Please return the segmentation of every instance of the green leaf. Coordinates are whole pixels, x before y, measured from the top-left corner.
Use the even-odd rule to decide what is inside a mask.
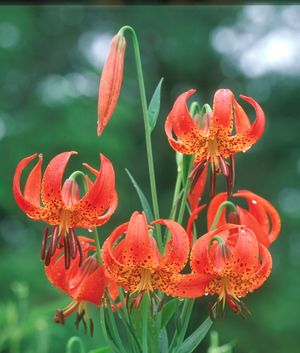
[[[110,347],[106,346],[108,347],[105,347],[94,349],[88,352],[89,353],[110,353],[112,352]]]
[[[149,105],[148,110],[148,115],[150,131],[152,132],[155,127],[159,113],[160,109],[161,92],[161,88],[163,80],[163,78],[161,78],[154,92]]]
[[[193,155],[183,155],[182,164],[182,179],[183,185],[187,185],[186,184],[188,177],[191,165]]]
[[[125,170],[129,177],[133,185],[136,190],[138,195],[143,209],[146,215],[148,222],[150,222],[154,220],[153,214],[151,208],[147,199],[142,191],[131,174],[128,169],[125,168]]]
[[[159,352],[162,353],[168,352],[168,337],[166,328],[165,328],[160,332],[159,339]]]
[[[171,319],[175,312],[176,311],[178,299],[174,298],[166,303],[163,307],[162,311],[161,328],[164,328],[168,323],[170,319]]]
[[[209,330],[212,324],[212,320],[208,317],[188,338],[183,342],[175,352],[178,353],[192,353],[205,337]]]

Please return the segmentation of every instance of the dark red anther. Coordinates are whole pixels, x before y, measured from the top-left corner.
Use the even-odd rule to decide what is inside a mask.
[[[52,234],[49,248],[50,250],[51,256],[53,256],[56,250],[56,248],[58,240],[59,232],[59,228],[58,226],[54,226],[53,229],[53,234]]]
[[[64,251],[65,267],[67,269],[69,269],[70,265],[70,245],[68,236],[64,236]]]
[[[198,163],[189,174],[189,178],[193,178],[191,186],[191,189],[192,191],[196,183],[200,177],[207,163],[207,161],[203,161],[199,163]]]
[[[46,253],[46,254],[44,262],[45,266],[48,266],[50,264],[51,258],[51,253],[50,248],[49,248]]]
[[[248,316],[252,316],[252,314],[248,308],[242,300],[240,302],[242,309],[246,312]]]
[[[77,246],[79,253],[79,267],[81,267],[83,260],[83,253],[82,249],[81,244],[77,236],[75,236],[75,240],[77,244]]]
[[[76,257],[77,251],[77,247],[76,236],[75,232],[73,228],[72,227],[69,231],[69,237],[70,251],[70,255],[72,259],[75,259]]]
[[[65,320],[63,312],[61,309],[60,309],[56,310],[56,312],[54,318],[53,317],[54,322],[59,323],[63,325],[65,324]]]
[[[230,196],[232,195],[235,181],[235,159],[233,155],[231,155],[230,158],[229,169],[229,173],[227,179],[227,190],[228,196]]]
[[[82,320],[84,327],[84,333],[86,336],[87,330],[87,324],[83,315]]]
[[[79,314],[77,311],[76,315],[75,324],[76,329],[78,329],[79,325],[81,319]]]
[[[211,166],[210,177],[210,196],[211,200],[215,195],[216,189],[216,172],[214,164],[212,162]]]
[[[208,161],[202,161],[199,163],[197,163],[189,174],[189,176],[188,176],[190,179],[195,177],[200,175],[199,174],[199,173],[201,174],[207,162]]]
[[[219,164],[221,172],[225,177],[228,177],[229,173],[229,169],[227,164],[224,159],[220,156],[219,157]]]
[[[89,321],[90,325],[90,333],[91,337],[93,337],[94,331],[94,324],[92,319],[90,317]]]
[[[41,247],[40,256],[41,260],[45,260],[46,252],[47,242],[49,230],[48,227],[46,227],[43,234],[43,238]]]

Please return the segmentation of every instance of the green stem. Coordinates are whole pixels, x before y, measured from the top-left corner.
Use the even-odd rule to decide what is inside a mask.
[[[181,173],[178,172],[176,181],[174,193],[173,198],[171,211],[169,219],[173,220],[175,219],[178,203],[178,197],[180,192],[181,182],[181,177],[182,179]]]
[[[201,115],[201,108],[198,102],[194,101],[194,103],[193,101],[190,107],[190,114],[193,118],[196,113],[197,113]]]
[[[150,182],[152,201],[154,214],[155,219],[159,219],[159,208],[157,194],[155,176],[153,156],[152,149],[151,137],[151,133],[149,123],[148,108],[145,89],[143,74],[142,69],[140,52],[139,45],[136,33],[132,27],[128,26],[124,26],[119,30],[118,34],[123,35],[126,30],[131,34],[134,50],[139,88],[143,114],[144,123],[145,131],[146,145],[148,165]],[[157,232],[157,237],[158,245],[161,250],[162,246],[162,240],[161,229],[158,225],[156,226]]]
[[[211,228],[210,226],[210,231],[212,231],[216,229],[218,223],[221,216],[222,212],[225,207],[228,207],[232,209],[232,211],[233,211],[237,213],[237,209],[235,205],[232,202],[228,201],[224,201],[219,207],[213,222]]]
[[[149,308],[147,299],[149,299],[145,296],[144,296],[142,305],[143,305],[142,309],[143,313],[142,318],[142,352],[144,353],[148,353],[148,312]]]
[[[192,182],[193,181],[189,178],[187,178],[186,183],[184,189],[183,197],[182,198],[180,208],[178,217],[177,221],[180,225],[182,223],[185,209],[188,196]],[[191,160],[187,176],[190,172],[193,165],[194,157],[194,155]]]
[[[72,353],[72,348],[75,343],[77,343],[79,346],[80,353],[85,353],[85,351],[82,340],[79,337],[75,336],[69,339],[71,340],[68,341],[67,348],[67,353]]]
[[[97,258],[99,264],[102,264],[101,251],[101,245],[100,245],[98,232],[96,227],[95,226],[92,230],[92,234],[95,241]],[[74,180],[76,180],[76,178],[81,177],[85,194],[88,192],[88,184],[86,179],[86,175],[81,171],[75,171],[70,175],[69,179]]]

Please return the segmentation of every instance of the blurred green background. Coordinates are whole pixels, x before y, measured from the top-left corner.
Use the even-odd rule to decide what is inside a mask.
[[[56,308],[66,305],[70,300],[47,282],[39,256],[39,250],[44,223],[31,221],[17,207],[12,196],[11,185],[15,167],[20,159],[36,152],[44,153],[44,166],[56,153],[74,149],[80,153],[71,161],[66,175],[86,162],[98,167],[98,153],[102,152],[114,163],[119,195],[119,207],[112,220],[99,231],[104,237],[117,225],[127,220],[133,210],[141,208],[124,168],[129,169],[148,196],[149,190],[142,117],[131,42],[128,41],[123,85],[118,105],[113,117],[101,138],[96,137],[97,93],[100,73],[112,37],[122,25],[129,24],[136,29],[140,42],[147,94],[149,100],[160,78],[164,77],[161,112],[153,138],[156,170],[162,218],[168,216],[176,169],[173,152],[167,142],[163,128],[165,118],[177,96],[191,87],[199,89],[195,97],[202,103],[211,103],[214,92],[220,87],[232,89],[236,96],[243,94],[252,96],[262,105],[267,117],[266,131],[262,139],[246,154],[237,156],[237,188],[247,188],[269,199],[278,209],[282,217],[282,233],[271,249],[273,260],[273,273],[265,285],[244,300],[254,315],[246,321],[229,313],[224,320],[217,320],[214,326],[223,343],[235,341],[234,351],[240,353],[298,353],[300,344],[299,328],[300,324],[299,298],[300,294],[300,121],[299,117],[300,65],[300,6],[254,6],[132,7],[52,6],[38,7],[0,6],[0,214],[0,352],[21,353],[33,353],[64,352],[68,338],[78,333],[73,326],[73,318],[67,321],[65,329],[55,324],[51,320]],[[199,324],[206,311],[207,298],[200,298],[194,313],[193,325]],[[88,349],[102,345],[102,337],[97,333],[94,338],[84,337],[84,343]],[[248,105],[242,104],[253,119],[253,112]]]

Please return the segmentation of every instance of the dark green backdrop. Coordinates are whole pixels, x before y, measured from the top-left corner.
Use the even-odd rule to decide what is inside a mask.
[[[1,215],[0,224],[0,352],[23,353],[63,352],[68,338],[76,333],[71,318],[64,329],[52,323],[51,318],[56,307],[67,304],[68,299],[48,283],[43,274],[43,267],[38,254],[44,224],[31,221],[16,207],[11,190],[12,179],[15,167],[20,159],[35,152],[43,152],[45,164],[57,153],[68,150],[75,150],[79,153],[70,164],[69,172],[80,167],[82,161],[98,167],[98,153],[102,152],[109,157],[115,166],[119,199],[118,210],[109,223],[99,231],[106,236],[115,226],[127,220],[133,210],[141,208],[124,170],[128,168],[149,196],[149,191],[142,118],[131,43],[127,47],[123,88],[113,118],[100,139],[96,135],[96,113],[99,76],[111,37],[121,26],[128,24],[136,29],[140,42],[148,100],[160,78],[164,77],[161,112],[153,139],[161,215],[167,218],[176,171],[173,153],[167,142],[163,129],[164,120],[178,94],[189,88],[198,88],[197,97],[201,103],[211,102],[215,90],[220,87],[232,89],[236,95],[251,95],[261,103],[267,118],[266,130],[262,139],[246,154],[237,156],[237,188],[247,188],[269,199],[278,209],[282,217],[282,231],[278,241],[270,248],[273,255],[273,273],[266,284],[245,300],[253,315],[247,322],[229,313],[223,322],[218,319],[215,325],[222,342],[236,341],[235,351],[241,353],[299,353],[300,237],[300,142],[299,96],[300,72],[299,59],[300,47],[299,6],[195,7],[94,7],[90,6],[38,7],[1,6],[0,11],[0,210]],[[206,298],[199,301],[192,320],[195,326],[206,314]],[[85,345],[90,348],[100,346],[102,338],[98,335],[93,339],[85,337]],[[253,117],[252,109],[248,109],[249,115]]]

